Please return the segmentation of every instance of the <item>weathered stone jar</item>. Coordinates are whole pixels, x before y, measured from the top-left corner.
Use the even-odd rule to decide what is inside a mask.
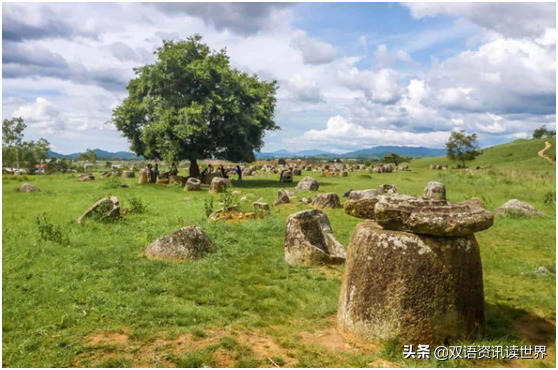
[[[474,233],[489,228],[492,224],[492,218],[474,208],[416,197],[415,196],[381,196],[375,207],[375,218],[379,223],[369,221],[358,224],[352,235],[348,249],[338,311],[338,323],[341,330],[366,340],[379,340],[395,339],[404,344],[433,344],[464,339],[474,339],[482,333],[484,320],[484,305],[482,265],[479,249]],[[409,215],[420,215],[421,225],[430,218],[434,226],[414,228]],[[461,216],[451,221],[440,216],[441,211]]]

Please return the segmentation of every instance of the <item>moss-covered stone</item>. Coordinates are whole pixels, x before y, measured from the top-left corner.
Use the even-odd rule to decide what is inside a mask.
[[[441,200],[398,194],[393,194],[388,196],[381,196],[375,207],[374,218],[385,229],[411,232],[421,234],[444,236],[466,236],[487,229],[493,225],[493,215],[488,211],[481,208],[472,208],[466,205],[454,204]]]
[[[191,259],[198,259],[206,253],[214,252],[215,248],[212,242],[202,229],[196,226],[185,227],[175,232],[161,238],[148,245],[145,251],[146,257],[150,259],[159,259],[175,261],[179,261]]]
[[[338,310],[338,323],[341,330],[366,340],[379,339],[383,340],[396,339],[405,344],[416,343],[426,344],[443,343],[448,340],[473,339],[482,331],[484,316],[484,306],[482,268],[479,248],[474,235],[459,237],[437,237],[383,229],[374,222],[362,222],[354,231],[349,244]]]
[[[341,208],[341,204],[338,195],[334,193],[320,193],[322,194],[317,194],[312,203],[315,206],[322,209],[327,208]]]

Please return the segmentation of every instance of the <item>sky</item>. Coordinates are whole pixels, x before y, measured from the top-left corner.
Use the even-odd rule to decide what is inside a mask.
[[[42,137],[50,141],[54,151],[65,154],[96,148],[111,151],[129,150],[128,143],[110,122],[112,112],[127,95],[126,85],[134,76],[133,68],[155,62],[154,50],[165,40],[180,40],[197,33],[214,50],[226,49],[233,67],[279,83],[275,120],[282,130],[266,133],[263,151],[317,149],[340,153],[381,145],[421,146],[442,148],[454,129],[478,134],[481,148],[531,136],[532,130],[544,124],[554,130],[556,126],[556,3],[154,3],[2,3],[2,118],[23,117],[27,125],[25,140],[36,140]]]

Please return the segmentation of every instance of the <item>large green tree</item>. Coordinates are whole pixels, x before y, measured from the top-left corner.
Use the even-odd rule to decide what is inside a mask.
[[[156,63],[135,69],[136,77],[127,85],[128,97],[113,111],[113,123],[131,143],[131,150],[147,159],[156,159],[168,161],[190,160],[190,175],[199,176],[198,159],[211,158],[250,162],[254,160],[254,151],[259,151],[263,145],[265,131],[278,129],[274,121],[277,82],[260,81],[256,75],[249,75],[231,67],[226,50],[214,51],[201,42],[201,36],[195,35],[182,42],[166,41],[155,53],[157,57]]]
[[[3,158],[11,160],[15,159],[16,165],[19,170],[20,155],[22,143],[23,136],[23,132],[27,126],[22,118],[13,118],[11,119],[4,119],[2,129],[2,136]]]
[[[447,157],[452,160],[461,161],[463,166],[465,166],[465,160],[473,160],[480,154],[478,146],[478,139],[477,134],[466,135],[466,131],[462,130],[460,131],[453,131],[450,136],[449,140],[446,144],[447,152]]]

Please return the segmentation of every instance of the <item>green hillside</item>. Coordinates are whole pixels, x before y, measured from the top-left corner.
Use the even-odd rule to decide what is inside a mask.
[[[549,141],[553,146],[544,153],[554,160],[556,156],[556,138],[550,139],[522,139],[488,148],[482,149],[482,154],[473,161],[468,161],[467,164],[470,167],[476,166],[489,167],[496,169],[522,169],[536,171],[551,171],[555,172],[556,167],[545,159],[538,156],[538,152],[545,147],[545,141]],[[412,167],[420,168],[427,167],[431,164],[436,164],[454,166],[458,163],[445,157],[431,157],[418,159],[412,161]]]

